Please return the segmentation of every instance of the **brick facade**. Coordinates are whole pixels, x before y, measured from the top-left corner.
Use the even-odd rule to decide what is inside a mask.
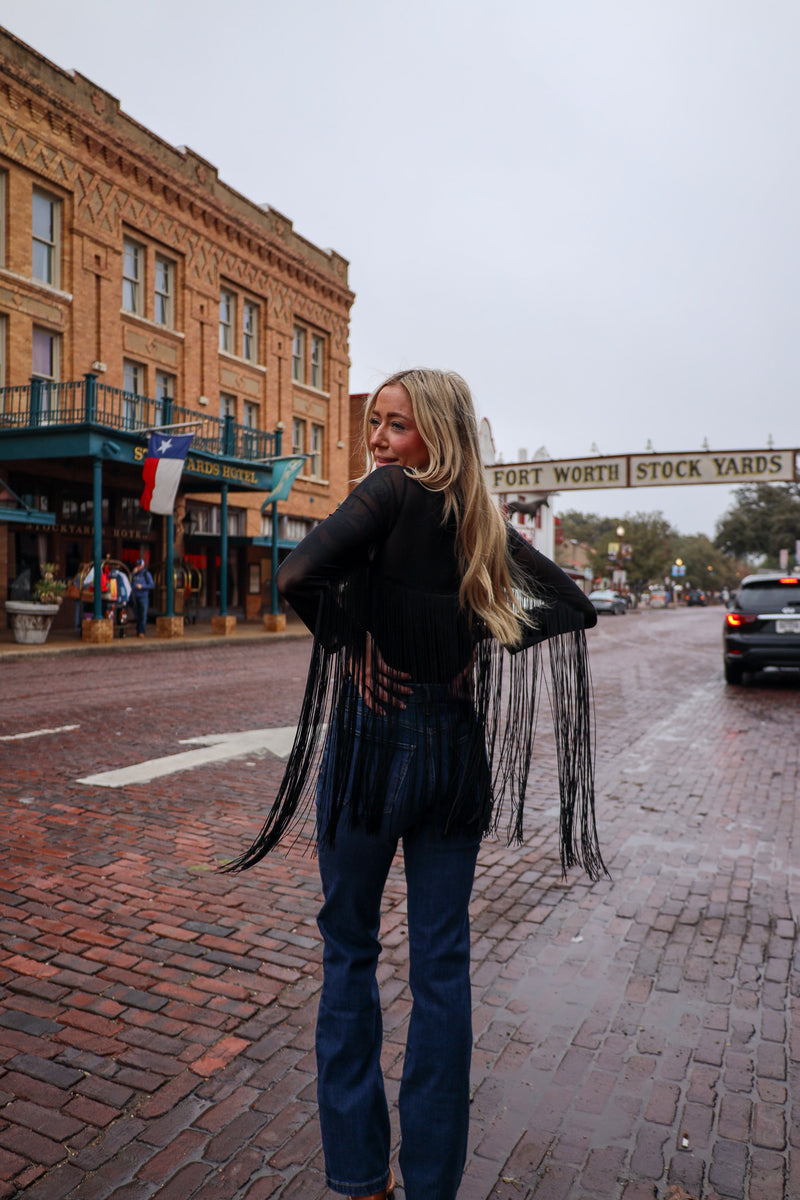
[[[348,491],[350,432],[348,331],[351,302],[346,261],[335,252],[321,250],[294,232],[291,221],[274,209],[253,203],[220,181],[215,167],[187,148],[172,148],[120,110],[117,99],[78,74],[67,73],[0,29],[0,184],[3,190],[0,248],[0,346],[4,386],[28,384],[34,366],[34,334],[56,349],[55,379],[78,380],[94,369],[103,383],[153,397],[162,390],[185,408],[218,415],[225,404],[237,423],[268,431],[283,428],[283,453],[293,451],[293,437],[304,436],[314,456],[279,511],[297,535],[306,523],[327,515]],[[235,505],[246,508],[247,539],[262,534],[261,493],[236,493]],[[47,255],[47,218],[52,218],[50,281],[42,281],[41,255]],[[247,565],[268,558],[268,550],[247,546]],[[259,599],[247,598],[247,617],[258,616]]]

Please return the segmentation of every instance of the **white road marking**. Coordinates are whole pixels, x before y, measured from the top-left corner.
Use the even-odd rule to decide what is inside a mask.
[[[0,741],[8,741],[21,740],[41,736],[76,730],[81,727],[76,724],[74,725],[67,725],[58,727],[35,730],[11,735],[0,735]]]
[[[182,740],[180,744],[199,743],[202,748],[143,761],[126,767],[103,772],[78,779],[79,783],[95,786],[116,788],[134,784],[146,783],[163,776],[212,763],[267,751],[281,758],[287,757],[294,742],[296,726],[250,730],[223,734],[211,734]]]

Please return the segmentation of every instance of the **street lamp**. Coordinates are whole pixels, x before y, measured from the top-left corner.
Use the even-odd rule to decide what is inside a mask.
[[[619,577],[617,581],[619,587],[622,585],[623,559],[623,544],[622,540],[625,534],[625,529],[623,525],[619,524],[616,529],[616,533],[618,541],[618,571]]]
[[[685,567],[681,558],[677,557],[672,568],[672,574],[673,580],[679,579],[685,576]],[[673,582],[673,591],[678,594],[676,598],[680,603],[680,594],[683,590],[683,584],[680,582]]]

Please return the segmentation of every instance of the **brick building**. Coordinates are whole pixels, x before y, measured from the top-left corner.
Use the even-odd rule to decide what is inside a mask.
[[[101,553],[126,562],[143,552],[157,573],[173,560],[201,568],[199,607],[256,618],[269,600],[273,508],[260,511],[273,479],[270,459],[283,453],[309,456],[287,500],[278,504],[277,542],[284,550],[335,507],[349,489],[348,328],[351,303],[346,260],[303,239],[279,211],[251,202],[220,181],[215,168],[190,149],[169,146],[120,110],[118,100],[80,75],[63,70],[0,29],[0,596],[23,568],[52,560],[66,577]],[[147,432],[161,426],[192,428],[195,440],[183,474],[174,518],[149,517],[139,507]]]

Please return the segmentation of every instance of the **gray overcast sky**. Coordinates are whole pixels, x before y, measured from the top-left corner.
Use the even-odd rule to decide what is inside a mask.
[[[706,437],[714,450],[798,444],[799,317],[798,165],[800,4],[795,0],[294,0],[137,0],[3,0],[0,19],[7,28],[63,68],[77,70],[115,95],[127,113],[173,145],[188,145],[216,165],[223,180],[258,203],[268,202],[291,218],[298,233],[349,258],[353,290],[351,391],[368,391],[393,369],[420,364],[455,368],[467,378],[507,462],[544,444],[553,457],[616,453],[697,449]],[[556,505],[612,514],[660,509],[683,533],[709,532],[730,501],[729,488],[704,487],[562,494]]]

